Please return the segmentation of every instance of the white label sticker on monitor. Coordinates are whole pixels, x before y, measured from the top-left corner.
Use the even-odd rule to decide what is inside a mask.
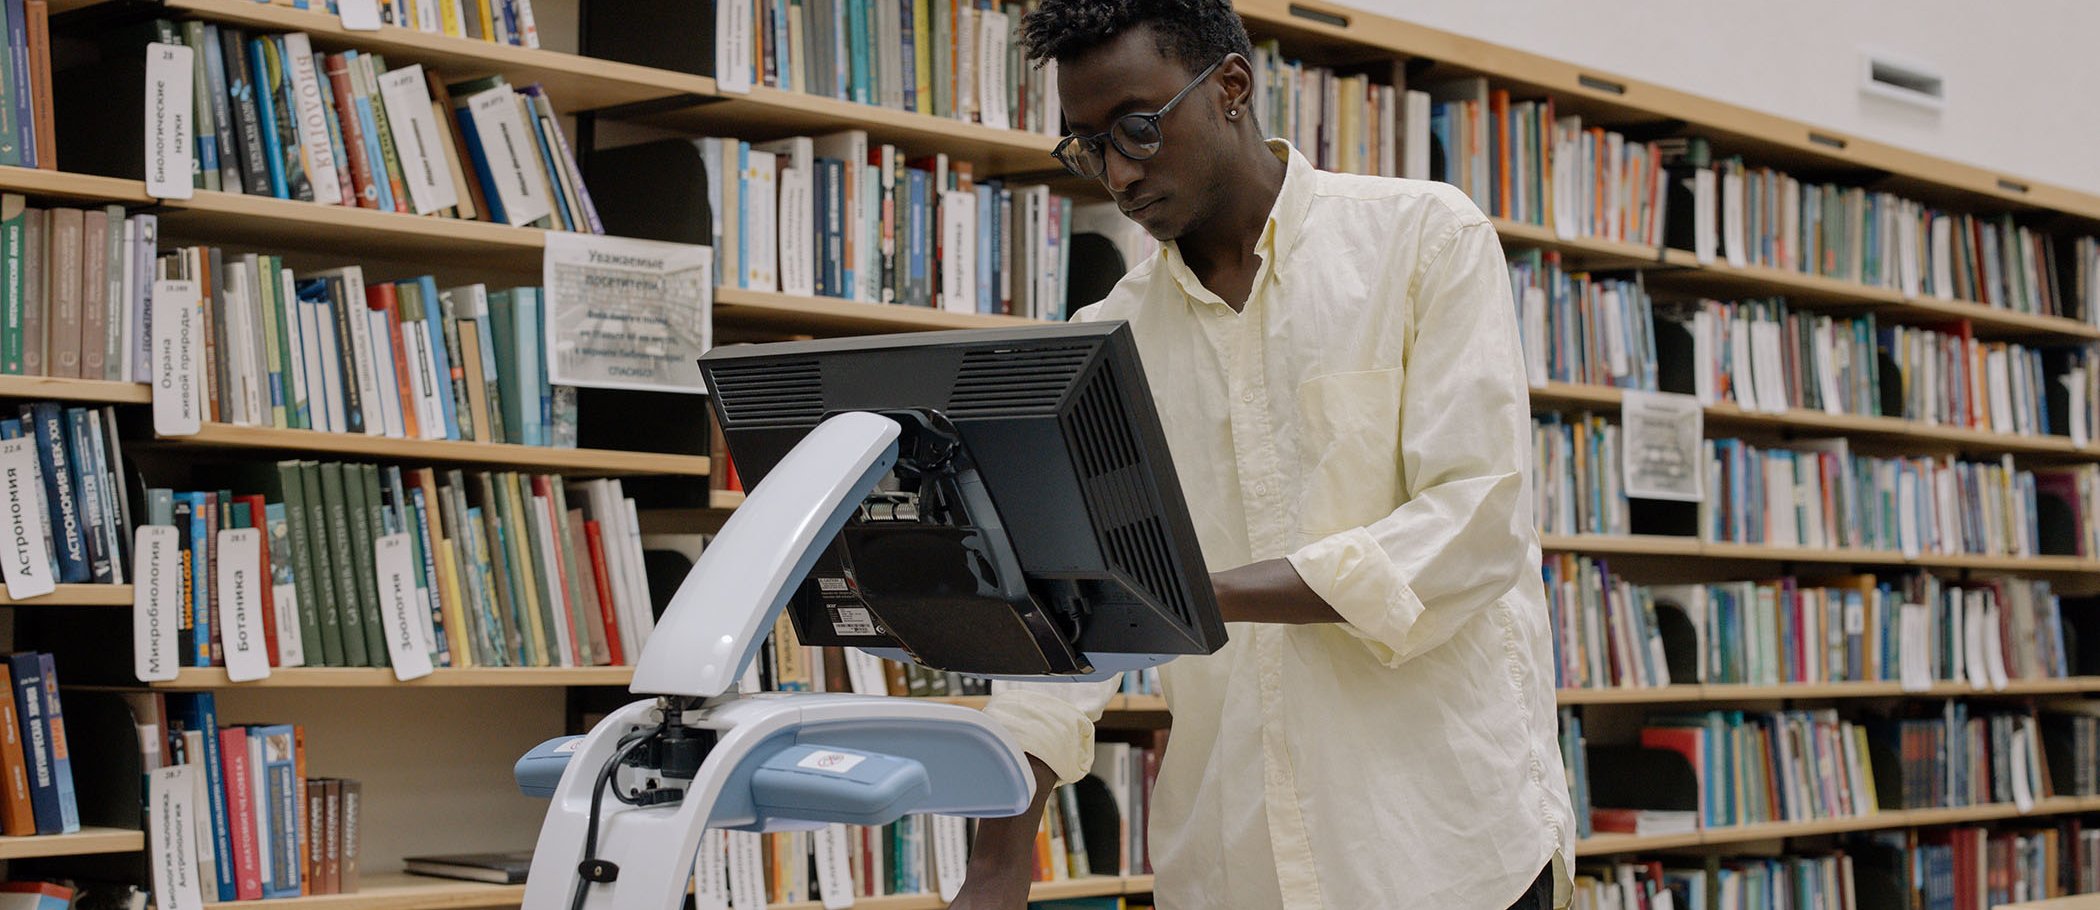
[[[875,636],[878,632],[871,611],[864,607],[838,607],[835,611],[835,617],[832,623],[836,634],[843,636]]]

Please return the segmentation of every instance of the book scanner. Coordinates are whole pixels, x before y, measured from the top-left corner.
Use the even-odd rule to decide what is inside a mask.
[[[524,793],[551,798],[527,880],[524,910],[672,910],[682,905],[704,828],[765,832],[888,823],[910,813],[999,818],[1025,811],[1034,793],[1026,757],[981,711],[922,699],[836,694],[742,692],[737,688],[784,609],[804,645],[853,647],[938,670],[995,678],[1094,679],[1220,648],[1226,637],[1129,329],[1113,322],[717,348],[700,361],[715,415],[749,493],[684,579],[643,648],[630,689],[642,698],[611,713],[586,734],[547,741],[518,762],[515,775]]]

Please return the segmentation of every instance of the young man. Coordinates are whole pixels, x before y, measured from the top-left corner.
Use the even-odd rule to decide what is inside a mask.
[[[1215,656],[1179,659],[1161,670],[1174,724],[1149,814],[1157,903],[1164,908],[1361,908],[1365,910],[1545,910],[1563,901],[1575,832],[1558,748],[1549,633],[1528,490],[1529,408],[1506,263],[1491,224],[1461,192],[1445,184],[1323,173],[1254,122],[1250,42],[1227,0],[1046,0],[1023,24],[1032,59],[1055,58],[1068,133],[1057,155],[1076,175],[1100,180],[1120,207],[1164,245],[1078,320],[1118,319],[1132,324],[1207,563],[1231,639]],[[1114,686],[1037,684],[997,696],[989,708],[1033,758],[1039,788],[1028,815],[983,823],[958,908],[1020,910],[1034,863],[1033,836],[1050,786],[1087,773],[1093,726]]]

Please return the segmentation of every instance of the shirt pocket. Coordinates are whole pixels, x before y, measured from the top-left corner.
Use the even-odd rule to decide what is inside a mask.
[[[1302,417],[1306,480],[1298,514],[1301,531],[1319,536],[1369,524],[1390,514],[1398,505],[1400,486],[1399,441],[1403,370],[1394,368],[1328,374],[1301,382],[1297,391]]]

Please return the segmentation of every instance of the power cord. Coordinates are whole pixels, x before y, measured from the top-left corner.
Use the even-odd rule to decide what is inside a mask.
[[[617,879],[618,869],[616,865],[596,858],[596,852],[603,795],[610,784],[614,775],[630,753],[651,739],[661,735],[661,728],[633,731],[621,739],[615,752],[599,771],[592,795],[583,858],[578,868],[578,880],[571,904],[571,910],[583,910],[589,886],[594,883],[609,883]]]

